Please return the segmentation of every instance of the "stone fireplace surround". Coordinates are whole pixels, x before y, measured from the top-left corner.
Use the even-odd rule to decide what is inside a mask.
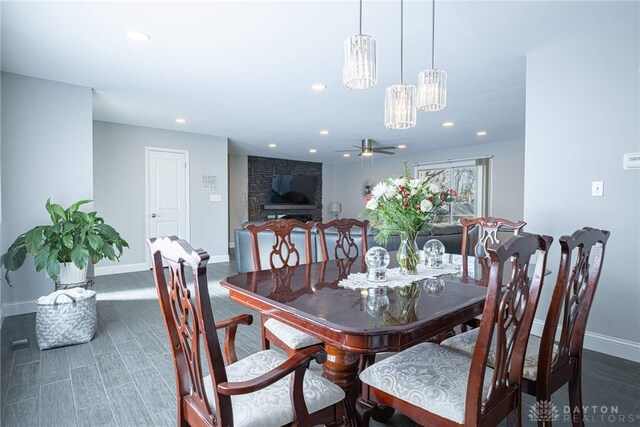
[[[248,217],[250,222],[265,221],[283,216],[301,220],[322,221],[322,163],[311,162],[253,156],[248,156]],[[314,199],[315,205],[296,208],[290,205],[284,205],[280,207],[275,206],[270,203],[270,196],[272,177],[277,174],[305,175],[316,177]]]

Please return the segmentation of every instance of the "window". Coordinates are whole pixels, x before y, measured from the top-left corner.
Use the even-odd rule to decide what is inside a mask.
[[[488,215],[489,197],[489,170],[490,158],[481,158],[477,159],[440,163],[418,164],[415,169],[415,176],[420,178],[428,176],[431,182],[435,182],[443,189],[454,189],[458,194],[455,202],[445,204],[441,213],[443,218],[442,223],[457,223],[462,218],[474,218]]]

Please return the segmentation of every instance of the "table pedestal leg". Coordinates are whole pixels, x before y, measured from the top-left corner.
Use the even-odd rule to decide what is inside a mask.
[[[359,393],[358,367],[360,358],[357,354],[346,352],[338,348],[325,344],[325,350],[327,353],[327,359],[323,365],[323,376],[342,388],[346,394],[345,403],[347,414],[345,414],[351,425],[356,426],[355,407],[355,403],[358,397]]]

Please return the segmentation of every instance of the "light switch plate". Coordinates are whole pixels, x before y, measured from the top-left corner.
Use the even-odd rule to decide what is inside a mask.
[[[210,201],[213,202],[221,202],[222,200],[222,196],[219,194],[210,194]]]
[[[603,196],[603,181],[593,181],[592,184],[592,196]]]

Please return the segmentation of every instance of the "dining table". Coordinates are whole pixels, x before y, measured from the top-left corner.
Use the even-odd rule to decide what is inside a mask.
[[[348,411],[351,412],[360,390],[358,376],[363,360],[371,360],[377,353],[398,352],[452,330],[456,326],[471,320],[482,314],[486,293],[486,271],[473,257],[468,257],[470,268],[467,277],[450,273],[426,279],[406,275],[406,286],[388,287],[383,283],[371,283],[370,287],[355,289],[343,287],[344,280],[354,273],[365,273],[367,269],[363,256],[355,258],[340,259],[231,275],[220,282],[228,291],[231,300],[256,311],[263,317],[273,318],[317,338],[323,342],[328,357],[322,366],[324,376],[342,388],[347,395]],[[460,257],[445,254],[445,260],[461,263]],[[390,268],[398,267],[392,252]]]

